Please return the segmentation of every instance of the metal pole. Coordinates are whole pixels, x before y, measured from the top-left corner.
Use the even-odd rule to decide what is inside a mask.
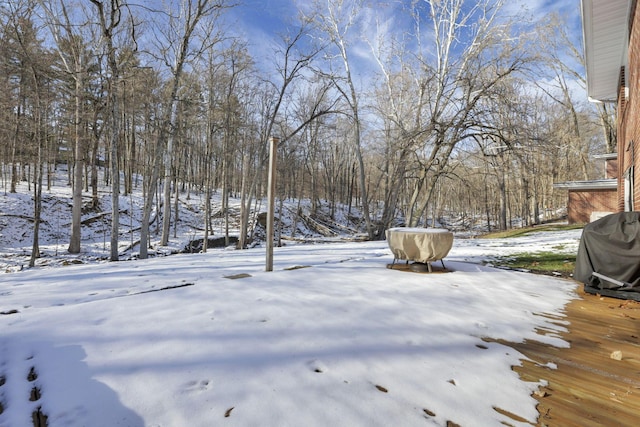
[[[266,264],[265,271],[273,271],[273,252],[274,230],[275,193],[276,187],[276,159],[277,147],[280,139],[276,137],[271,137],[269,143],[270,143],[269,152],[268,185],[268,191],[267,195],[268,203],[267,207],[266,242]]]

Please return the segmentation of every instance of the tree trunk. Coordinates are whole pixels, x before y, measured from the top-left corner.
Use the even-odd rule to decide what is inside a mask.
[[[42,132],[43,128],[42,121],[41,101],[39,91],[39,77],[34,70],[33,75],[35,83],[35,105],[34,107],[35,121],[33,132],[37,149],[37,163],[34,167],[34,224],[32,249],[29,266],[34,268],[36,259],[40,257],[39,244],[39,232],[41,220],[42,196],[42,186],[43,164],[44,160]]]
[[[172,161],[174,150],[174,145],[175,133],[173,129],[176,123],[178,114],[178,107],[177,92],[179,84],[179,76],[176,75],[174,83],[174,98],[171,99],[171,112],[169,120],[169,125],[170,129],[168,133],[167,147],[164,159],[164,178],[163,211],[162,234],[160,244],[162,246],[167,246],[169,239],[169,233],[171,214]]]
[[[71,234],[68,252],[74,254],[80,253],[81,248],[81,225],[82,203],[83,176],[85,161],[85,151],[83,141],[80,135],[80,116],[82,80],[79,68],[79,63],[74,78],[75,82],[74,103],[74,132],[75,144],[74,167],[73,179],[72,214]]]
[[[241,249],[245,249],[247,245],[247,240],[249,209],[250,197],[248,202],[248,191],[247,187],[249,163],[249,155],[245,152],[243,159],[243,165],[241,173],[242,174],[240,202],[240,224],[238,248]]]
[[[119,115],[117,103],[117,95],[111,97],[112,107],[112,123],[110,147],[111,192],[111,197],[112,217],[111,226],[110,249],[110,261],[119,261],[119,252],[118,248],[119,238],[119,204],[120,182],[120,177],[118,159],[118,147],[120,127],[119,124]]]
[[[503,169],[497,173],[498,178],[499,196],[499,228],[501,232],[507,230],[507,196],[506,191],[505,172]]]
[[[21,111],[22,109],[19,102],[16,109],[15,121],[15,128],[12,139],[11,156],[11,174],[10,193],[16,193],[17,189],[17,183],[19,179],[19,171],[17,165],[16,154],[18,143],[18,137],[20,129],[21,117]],[[19,95],[19,100],[21,97]]]
[[[34,168],[34,220],[33,239],[31,256],[29,263],[29,267],[34,267],[36,259],[40,258],[39,243],[39,232],[41,221],[42,195],[43,156],[42,143],[38,135],[38,147],[37,164]],[[40,134],[39,128],[36,133]]]

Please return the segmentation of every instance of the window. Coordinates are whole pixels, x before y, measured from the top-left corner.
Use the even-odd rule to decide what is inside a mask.
[[[634,211],[634,202],[633,198],[634,190],[633,192],[634,171],[634,167],[632,166],[627,169],[624,175],[624,211]]]

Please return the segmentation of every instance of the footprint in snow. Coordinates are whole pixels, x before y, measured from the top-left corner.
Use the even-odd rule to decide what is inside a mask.
[[[212,387],[212,382],[206,379],[204,380],[193,380],[189,381],[183,385],[184,392],[190,393],[193,392],[200,392],[208,390]]]

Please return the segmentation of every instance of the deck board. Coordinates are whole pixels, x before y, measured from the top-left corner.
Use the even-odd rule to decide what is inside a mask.
[[[533,341],[526,341],[522,343],[503,343],[517,350],[530,359],[513,368],[524,381],[546,380],[547,385],[541,388],[534,396],[538,401],[538,426],[558,427],[625,426],[634,427],[640,424],[640,303],[588,294],[580,289],[576,298],[565,307],[566,318],[557,321],[568,330],[560,336],[570,344],[570,348],[559,348]],[[616,360],[611,357],[614,351],[622,351],[622,360]],[[549,367],[549,363],[555,364],[555,370]]]

